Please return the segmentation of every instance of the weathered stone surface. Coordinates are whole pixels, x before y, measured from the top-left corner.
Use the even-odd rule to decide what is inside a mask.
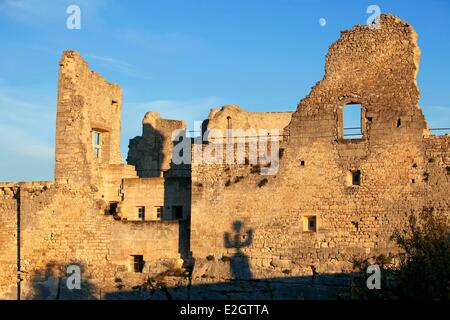
[[[172,135],[175,130],[181,130],[187,128],[184,121],[162,119],[159,113],[153,112],[147,112],[142,121],[143,127],[143,134],[130,140],[127,162],[131,165],[135,166],[139,177],[158,177],[162,176],[164,172],[168,171],[171,167],[172,154],[173,146]]]
[[[55,182],[0,183],[0,298],[15,299],[19,290],[22,298],[62,299],[179,298],[270,298],[334,297],[338,289],[311,285],[314,270],[327,284],[339,286],[345,281],[323,275],[329,273],[347,273],[352,271],[352,259],[394,253],[398,250],[390,238],[394,230],[405,225],[407,214],[430,208],[449,220],[450,136],[431,136],[418,104],[419,92],[416,82],[420,54],[416,34],[411,26],[391,15],[382,15],[379,30],[360,25],[342,33],[340,39],[331,46],[326,59],[325,76],[299,104],[295,112],[277,113],[248,112],[234,105],[211,110],[203,129],[279,129],[282,134],[280,169],[275,176],[261,176],[260,164],[246,163],[213,164],[204,162],[178,167],[172,164],[173,143],[170,139],[173,130],[186,128],[183,121],[161,119],[158,113],[148,112],[143,119],[143,135],[130,140],[129,165],[122,163],[119,146],[122,100],[120,87],[109,83],[92,70],[76,51],[67,51],[62,55],[58,87]],[[362,139],[343,139],[343,107],[349,103],[360,103],[362,107]],[[66,267],[71,264],[81,265],[83,290],[76,292],[67,290],[64,284],[67,279]],[[142,272],[134,272],[133,255],[143,256]],[[361,173],[359,185],[352,185],[352,171]],[[214,142],[193,146],[204,150]],[[162,216],[157,216],[157,207],[162,207]],[[146,215],[138,215],[143,206]],[[188,274],[194,264],[192,279]]]
[[[311,264],[320,272],[346,272],[352,269],[351,259],[397,252],[397,248],[390,240],[393,230],[404,226],[407,213],[421,211],[423,207],[429,207],[449,218],[449,176],[447,172],[450,136],[434,136],[429,133],[424,117],[418,105],[419,93],[416,82],[420,53],[417,43],[417,36],[412,27],[393,15],[382,15],[380,29],[372,29],[364,25],[342,32],[341,38],[331,46],[327,56],[325,76],[299,104],[285,132],[287,136],[281,146],[284,150],[278,174],[269,178],[262,189],[257,183],[264,177],[251,173],[248,165],[213,166],[203,163],[192,165],[193,192],[192,201],[191,249],[202,270],[194,271],[194,281],[204,282],[210,275],[217,279],[216,269],[207,265],[218,264],[217,260],[208,261],[206,257],[227,255],[232,258],[239,250],[225,247],[224,234],[233,233],[233,224],[237,221],[242,223],[242,232],[253,231],[253,241],[240,251],[249,259],[240,268],[247,268],[255,278],[289,275],[311,275]],[[352,140],[343,138],[343,107],[349,103],[360,103],[362,107],[362,140]],[[353,170],[361,170],[361,186],[348,186],[348,173]],[[303,221],[307,216],[315,216],[317,220],[316,232],[305,232]],[[224,184],[235,176],[243,176],[239,183]],[[402,126],[396,126],[399,118]],[[217,116],[217,109],[211,116]]]

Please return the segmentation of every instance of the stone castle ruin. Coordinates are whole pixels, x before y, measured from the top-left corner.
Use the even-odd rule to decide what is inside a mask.
[[[53,298],[68,294],[61,284],[67,279],[67,265],[80,265],[82,283],[81,298],[103,298],[116,292],[131,290],[153,279],[165,278],[167,286],[188,280],[191,286],[226,282],[235,279],[272,279],[308,276],[315,270],[320,274],[346,273],[352,270],[352,259],[394,254],[398,250],[391,238],[393,231],[407,224],[407,215],[428,208],[449,219],[450,135],[431,135],[419,105],[419,90],[416,82],[420,53],[415,32],[411,26],[393,15],[382,15],[379,29],[359,24],[351,30],[342,32],[339,40],[331,45],[326,60],[324,77],[298,105],[295,112],[248,112],[234,105],[212,110],[203,124],[203,132],[214,130],[224,132],[225,139],[208,139],[199,143],[184,134],[181,138],[191,144],[191,158],[195,151],[227,143],[229,129],[271,130],[276,128],[278,169],[274,175],[263,175],[260,171],[271,163],[249,161],[250,150],[248,141],[244,146],[244,161],[174,163],[173,131],[187,128],[184,121],[162,119],[159,113],[149,112],[143,117],[143,134],[130,140],[127,164],[123,163],[120,154],[120,138],[122,103],[121,87],[108,82],[92,70],[76,51],[65,51],[60,61],[58,90],[54,181],[0,183],[0,297],[10,299]],[[348,138],[344,127],[344,109],[354,104],[360,107],[361,121],[358,137]],[[263,157],[273,151],[267,148]]]

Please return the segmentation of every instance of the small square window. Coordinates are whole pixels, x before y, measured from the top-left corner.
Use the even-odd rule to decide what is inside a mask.
[[[316,216],[304,216],[303,219],[303,231],[308,232],[316,232],[317,228],[317,220]]]
[[[132,255],[133,263],[133,271],[138,273],[142,273],[143,272],[145,261],[144,263],[143,255]]]
[[[110,202],[109,205],[109,207],[108,211],[110,215],[115,215],[117,212],[118,202]]]
[[[141,206],[143,207],[137,207],[138,209],[138,216],[139,220],[140,220],[144,221],[145,219],[145,207]]]

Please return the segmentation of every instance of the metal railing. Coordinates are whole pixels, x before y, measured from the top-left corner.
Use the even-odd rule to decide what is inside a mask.
[[[349,127],[347,128],[343,128],[344,132],[343,136],[345,137],[356,136],[362,137],[364,133],[350,133],[347,131],[356,130],[360,130],[363,128],[359,127]],[[251,136],[246,138],[252,138],[273,137],[289,137],[289,134],[280,134],[282,135],[262,136]],[[429,128],[430,131],[449,131],[450,134],[450,127],[440,127],[438,128]],[[203,131],[195,130],[190,130],[186,132],[188,132],[194,134],[201,134],[202,132]],[[225,139],[230,138],[226,136],[222,136],[224,137],[211,137],[211,139]],[[233,138],[238,138],[238,136],[233,136]]]

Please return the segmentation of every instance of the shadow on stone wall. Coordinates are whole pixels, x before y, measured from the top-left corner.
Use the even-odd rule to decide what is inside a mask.
[[[132,139],[130,139],[129,146],[128,156],[126,160],[129,165],[135,166],[138,176],[142,178],[155,177],[160,177],[162,166],[164,160],[163,147],[166,142],[164,136],[150,124],[147,123],[143,125],[143,134]]]
[[[165,135],[149,123],[144,123],[142,136],[138,136],[130,140],[129,149],[127,160],[128,164],[135,166],[139,178],[164,177],[164,193],[163,214],[162,219],[179,220],[178,250],[182,259],[186,261],[191,261],[190,244],[190,219],[191,197],[191,163],[175,165],[172,161],[172,157],[173,147],[188,138],[184,129],[181,133],[180,138],[177,142],[168,141],[167,134]],[[182,218],[177,216],[178,212],[177,207],[181,207]]]
[[[233,248],[237,250],[231,258],[230,265],[230,270],[233,278],[240,279],[252,279],[252,274],[250,268],[249,259],[247,255],[242,252],[242,248],[250,246],[253,240],[253,230],[249,229],[244,231],[243,228],[243,223],[240,221],[234,221],[232,225],[233,233],[231,234],[227,232],[224,235],[224,248]]]
[[[181,130],[175,141],[170,141],[173,132],[164,132],[157,129],[147,122],[143,126],[143,135],[130,139],[127,160],[127,164],[135,166],[138,177],[143,178],[159,177],[163,176],[174,177],[191,177],[191,167],[190,163],[176,165],[172,162],[173,154],[173,149],[177,144],[188,140],[189,144],[191,143],[190,138],[187,137],[185,129],[179,128],[176,130]],[[185,160],[190,160],[190,153],[186,155]],[[183,154],[178,155],[183,157]]]
[[[87,300],[98,299],[99,296],[96,292],[94,285],[88,280],[84,274],[84,265],[79,262],[75,261],[63,265],[56,263],[48,263],[44,269],[34,271],[31,277],[31,282],[28,283],[28,286],[24,286],[22,294],[24,299],[29,300]],[[71,270],[69,273],[67,268],[72,265],[78,266],[80,269],[80,289],[70,289],[68,283],[73,284],[74,277],[70,277],[74,274]]]
[[[219,299],[228,300],[321,300],[354,299],[359,297],[353,295],[354,289],[363,287],[365,283],[365,277],[360,273],[345,273],[328,275],[326,274],[316,275],[314,281],[312,276],[285,277],[257,279],[236,279],[218,282],[191,285],[191,273],[180,270],[168,270],[153,277],[149,276],[144,283],[126,288],[121,287],[112,292],[103,292],[92,284],[84,274],[82,264],[74,262],[63,266],[54,263],[47,264],[46,268],[33,273],[31,278],[32,282],[23,288],[23,299],[30,300],[166,300],[215,300]],[[66,271],[69,264],[79,265],[81,269],[81,290],[69,289],[67,285],[68,275]]]
[[[352,293],[355,287],[363,285],[365,280],[358,275],[360,274],[344,273],[342,274],[316,276],[314,283],[311,276],[270,278],[264,279],[232,280],[216,283],[190,285],[159,286],[155,281],[151,286],[138,286],[131,290],[125,290],[118,292],[112,292],[106,293],[102,298],[106,300],[132,300],[136,299],[151,300],[266,300],[322,300],[353,299]]]
[[[190,270],[192,269],[194,263],[190,249],[191,207],[192,200],[191,185],[191,163],[174,164],[172,161],[176,151],[172,149],[170,165],[170,169],[164,172],[164,202],[165,208],[170,208],[171,211],[172,219],[179,219],[178,251],[181,257],[185,262],[185,266]],[[186,142],[189,139],[186,134],[186,130],[182,130],[173,143],[173,147],[180,143]],[[181,216],[177,216],[177,210],[174,210],[176,206],[181,207]],[[191,158],[190,154],[178,154],[179,157],[187,156],[187,158]]]

